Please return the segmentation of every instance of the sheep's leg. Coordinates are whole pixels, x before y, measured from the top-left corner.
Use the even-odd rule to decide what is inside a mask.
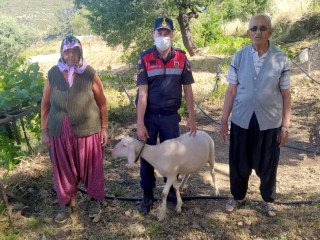
[[[209,162],[210,170],[210,174],[212,178],[213,183],[215,192],[215,195],[218,196],[220,195],[218,187],[216,181],[215,177],[214,162],[210,161]]]
[[[190,174],[185,174],[183,177],[183,178],[180,184],[179,185],[179,190],[182,191],[185,184],[189,178],[190,176]]]
[[[181,212],[181,207],[183,203],[181,197],[179,189],[179,186],[177,180],[175,179],[174,183],[173,181],[173,186],[175,190],[177,199],[176,211],[179,213]]]
[[[169,190],[172,185],[172,183],[174,180],[174,178],[173,177],[169,177],[168,176],[167,181],[162,193],[162,202],[159,211],[159,215],[158,217],[159,221],[163,221],[166,215],[167,195],[168,197]]]

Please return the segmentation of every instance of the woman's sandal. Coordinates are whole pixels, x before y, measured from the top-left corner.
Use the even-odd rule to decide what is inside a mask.
[[[263,202],[263,209],[267,216],[271,217],[275,217],[277,214],[277,210],[278,212],[276,205],[274,203],[268,202]]]
[[[231,199],[227,201],[225,209],[227,213],[230,213],[241,207],[245,205],[246,201],[246,199],[241,201],[233,199]]]

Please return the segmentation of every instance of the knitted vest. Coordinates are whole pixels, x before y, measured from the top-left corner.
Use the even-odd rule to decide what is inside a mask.
[[[284,53],[277,48],[270,44],[267,56],[260,70],[259,74],[256,73],[252,57],[251,49],[251,45],[244,48],[235,54],[234,59],[234,66],[230,66],[237,70],[238,78],[238,83],[236,96],[234,100],[231,121],[242,128],[248,129],[249,123],[253,113],[255,113],[259,124],[260,130],[264,130],[276,128],[281,126],[283,110],[283,99],[280,91],[282,83],[280,81],[281,76],[286,72],[290,71],[289,67],[289,60],[285,53]],[[285,87],[289,88],[289,85]]]
[[[93,81],[95,71],[91,66],[87,66],[83,74],[76,74],[75,78],[71,87],[68,84],[58,66],[54,66],[49,70],[48,75],[50,86],[50,108],[48,124],[49,130],[48,132],[49,136],[59,136],[63,120],[65,116],[69,117],[74,133],[79,137],[91,135],[101,131],[101,122],[100,111],[96,103],[92,89]]]

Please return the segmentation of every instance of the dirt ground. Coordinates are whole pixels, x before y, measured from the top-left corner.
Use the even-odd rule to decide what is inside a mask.
[[[0,236],[16,236],[11,239],[231,239],[309,239],[313,240],[320,239],[320,219],[318,213],[320,209],[320,138],[319,134],[320,120],[320,85],[312,82],[305,76],[295,70],[292,82],[292,123],[289,142],[281,151],[277,185],[277,201],[280,212],[275,218],[266,217],[261,207],[261,198],[259,192],[259,178],[253,173],[250,178],[248,194],[249,202],[245,207],[231,214],[225,214],[224,209],[225,199],[230,197],[228,171],[228,143],[221,143],[218,136],[218,126],[205,116],[201,111],[197,110],[197,118],[198,128],[207,131],[215,141],[216,147],[216,177],[222,199],[185,199],[181,213],[176,213],[174,207],[169,204],[167,212],[167,218],[162,222],[157,221],[157,211],[160,201],[156,201],[150,214],[146,216],[141,216],[138,211],[142,193],[139,183],[139,164],[130,169],[124,159],[112,159],[110,153],[116,142],[126,135],[135,136],[135,127],[134,114],[121,125],[115,124],[110,127],[110,141],[106,149],[105,174],[106,182],[105,187],[106,199],[103,203],[103,212],[100,217],[92,220],[87,217],[86,206],[86,193],[79,192],[79,208],[68,222],[62,225],[54,224],[53,217],[59,208],[56,199],[53,189],[51,167],[49,157],[45,155],[39,155],[24,159],[15,171],[11,172],[6,181],[10,203],[13,209],[12,224],[10,225],[4,212],[0,217],[1,232],[8,233]],[[213,189],[210,183],[210,175],[206,166],[199,172],[191,177],[182,193],[182,197],[188,197],[213,196]],[[219,120],[222,109],[207,101],[202,101],[201,107],[214,119]],[[157,173],[157,186],[155,190],[155,197],[160,200],[163,184],[162,177]],[[185,132],[184,121],[181,121],[181,133]],[[17,200],[17,196],[24,199],[25,203]],[[319,80],[320,76],[313,76]]]

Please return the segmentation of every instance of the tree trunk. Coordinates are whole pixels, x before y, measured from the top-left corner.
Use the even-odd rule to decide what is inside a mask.
[[[194,43],[193,37],[190,29],[189,22],[190,20],[187,14],[179,13],[179,15],[177,19],[180,27],[183,41],[183,43],[187,50],[190,55],[190,56],[194,56],[196,54],[196,50],[197,48],[195,44]]]
[[[7,210],[7,216],[10,224],[12,223],[11,221],[12,211],[10,205],[9,205],[5,189],[1,178],[0,179],[0,191],[2,195],[3,199],[3,201]]]

